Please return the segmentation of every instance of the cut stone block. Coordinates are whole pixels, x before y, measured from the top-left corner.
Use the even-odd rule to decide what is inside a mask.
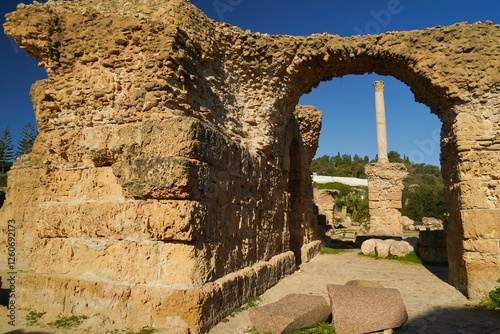
[[[383,258],[387,257],[389,255],[389,251],[391,243],[390,239],[386,240],[378,240],[377,239],[375,248],[377,256]]]
[[[301,294],[290,294],[281,299],[277,302],[259,307],[251,308],[249,312],[250,319],[254,327],[261,333],[271,332],[273,334],[279,334],[294,330],[303,327],[312,326],[317,323],[326,321],[330,315],[330,309],[324,297]]]
[[[330,299],[333,321],[337,334],[359,334],[366,333],[399,327],[407,321],[408,317],[407,311],[399,291],[395,289],[340,285],[328,285],[327,288]]]
[[[395,241],[397,242],[393,242],[390,246],[390,251],[389,249],[390,254],[396,256],[403,257],[409,254],[413,249],[413,247],[406,241]]]
[[[366,255],[369,254],[375,254],[376,240],[378,239],[370,239],[365,241],[364,241],[361,246],[361,252]]]

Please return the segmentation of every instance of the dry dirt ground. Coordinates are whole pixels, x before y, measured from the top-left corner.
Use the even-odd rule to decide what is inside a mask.
[[[399,333],[488,334],[500,334],[500,312],[481,309],[469,305],[474,305],[478,301],[469,301],[453,287],[446,283],[447,271],[446,266],[425,266],[388,260],[379,260],[358,255],[358,250],[352,250],[334,255],[318,255],[309,262],[301,265],[300,270],[287,277],[262,295],[261,305],[274,302],[291,293],[302,293],[326,296],[326,284],[344,284],[350,280],[359,279],[375,281],[387,287],[398,289],[401,293],[409,314],[409,319]],[[16,328],[6,324],[6,307],[1,307],[0,312],[0,333],[31,334],[44,333],[111,333],[127,333],[123,331],[112,331],[120,326],[101,316],[94,316],[86,320],[77,328],[73,327],[67,330],[57,330],[47,326],[26,326],[27,311],[18,310]],[[249,332],[251,324],[246,310],[233,317],[228,317],[228,322],[219,324],[208,333],[212,334],[233,334]],[[46,323],[55,320],[44,315],[39,322]]]

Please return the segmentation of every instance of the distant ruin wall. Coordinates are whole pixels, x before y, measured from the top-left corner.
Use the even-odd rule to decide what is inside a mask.
[[[318,207],[318,211],[319,215],[325,215],[325,224],[334,227],[335,225],[334,209],[335,205],[335,196],[339,194],[339,190],[325,189],[318,189],[313,189],[314,204]]]
[[[17,11],[8,15],[4,31],[45,68],[50,78],[34,84],[31,91],[39,132],[31,154],[23,156],[10,171],[7,199],[1,211],[2,247],[5,251],[7,219],[16,219],[19,234],[17,268],[24,270],[19,285],[18,306],[54,312],[94,314],[98,311],[131,327],[153,326],[190,329],[193,333],[205,331],[250,296],[261,293],[316,252],[320,244],[307,166],[317,147],[321,116],[317,109],[296,107],[300,97],[323,81],[349,74],[377,73],[396,77],[410,86],[417,101],[427,104],[442,121],[442,163],[450,221],[448,244],[451,283],[473,298],[491,289],[500,275],[500,188],[497,174],[500,168],[499,85],[500,80],[499,27],[490,23],[464,24],[413,31],[345,38],[327,34],[299,37],[252,33],[226,24],[214,22],[185,0],[76,0],[19,5]],[[52,261],[56,253],[61,263]],[[5,252],[0,261],[6,264]]]

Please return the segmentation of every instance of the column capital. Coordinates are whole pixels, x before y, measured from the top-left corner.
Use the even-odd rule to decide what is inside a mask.
[[[375,88],[375,91],[378,92],[382,92],[384,91],[384,87],[385,85],[383,81],[375,81],[373,84]]]

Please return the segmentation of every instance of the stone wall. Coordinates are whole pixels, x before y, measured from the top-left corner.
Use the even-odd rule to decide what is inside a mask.
[[[442,163],[450,220],[448,244],[451,283],[472,298],[490,290],[500,276],[499,195],[500,146],[499,137],[500,27],[489,22],[367,36],[342,37],[326,34],[303,37],[262,35],[213,21],[185,0],[74,0],[21,5],[5,19],[4,31],[45,68],[49,78],[35,83],[30,91],[40,133],[30,154],[19,160],[9,174],[9,191],[1,212],[3,232],[9,219],[15,219],[19,230],[18,268],[25,270],[19,288],[19,306],[65,313],[102,313],[104,304],[108,316],[134,327],[145,325],[186,327],[195,333],[206,330],[251,295],[259,293],[293,270],[295,263],[309,259],[320,245],[307,166],[316,149],[321,115],[313,108],[296,108],[299,98],[323,81],[349,74],[376,73],[393,76],[410,86],[418,102],[425,103],[442,121]],[[61,264],[53,264],[56,254]]]
[[[403,163],[373,163],[365,165],[365,173],[368,179],[368,187],[370,222],[370,228],[369,232],[371,235],[392,236],[403,236],[403,227],[401,214],[402,202],[402,192],[404,188],[403,182],[408,174],[407,169]]]
[[[307,175],[305,151],[300,165],[292,165],[276,170],[266,165],[265,160],[252,154],[205,123],[191,117],[173,116],[163,119],[152,119],[139,123],[73,130],[59,134],[58,140],[72,139],[72,145],[85,148],[94,162],[93,166],[60,167],[40,165],[32,156],[24,156],[9,173],[9,194],[3,218],[17,221],[18,249],[17,268],[25,272],[19,280],[18,306],[57,313],[101,313],[135,328],[152,325],[159,327],[184,326],[194,332],[202,331],[212,326],[251,296],[260,294],[294,269],[297,262],[308,261],[318,248],[317,216],[313,212],[311,180],[303,177]],[[290,151],[294,159],[307,149],[302,142],[298,123],[293,116],[290,125],[298,152]],[[128,156],[111,163],[101,153],[101,145],[119,145],[119,154]],[[58,149],[57,145],[40,148],[42,133],[37,140],[38,148],[48,152]],[[298,188],[288,185],[293,181]],[[186,297],[191,303],[183,304]]]
[[[338,190],[330,189],[319,189],[313,188],[314,202],[318,209],[318,213],[325,216],[326,220],[326,224],[332,226],[330,227],[335,227],[334,211],[335,201],[335,197],[339,192]]]
[[[447,248],[450,271],[450,283],[471,297],[477,298],[496,287],[496,280],[500,278],[500,185],[498,181],[500,176],[500,95],[485,92],[478,96],[471,96],[471,101],[467,104],[456,106],[450,120],[443,128],[442,133],[446,138],[442,142],[441,160],[443,164],[443,175],[447,192],[446,203],[450,217],[447,232]]]

